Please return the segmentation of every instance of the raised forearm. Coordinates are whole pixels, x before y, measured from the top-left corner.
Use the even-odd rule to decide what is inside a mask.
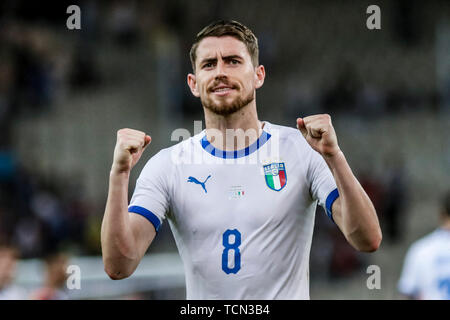
[[[352,172],[343,154],[338,145],[337,137],[331,121],[331,117],[327,114],[320,114],[297,119],[297,127],[313,149],[322,155],[331,170],[337,185],[340,196],[334,203],[332,208],[334,220],[352,246],[361,251],[374,251],[378,248],[381,241],[381,233],[375,209],[371,201],[362,187]]]
[[[328,165],[335,179],[339,193],[339,208],[333,208],[333,217],[336,223],[341,229],[350,244],[360,251],[371,252],[377,250],[381,242],[382,236],[376,211],[370,199],[353,173],[341,150],[332,156],[323,156]]]
[[[120,279],[129,276],[134,270],[138,263],[137,251],[134,237],[131,231],[128,210],[128,193],[129,173],[116,173],[112,170],[110,174],[108,197],[101,230],[101,238],[102,252],[105,270],[112,279]]]
[[[149,245],[148,241],[140,241],[140,244],[136,239],[135,232],[139,230],[139,225],[131,225],[131,220],[128,211],[128,191],[129,177],[131,170],[139,160],[144,150],[152,138],[143,132],[132,129],[122,129],[117,131],[117,140],[114,152],[113,164],[110,173],[108,197],[101,229],[101,237],[102,255],[106,273],[113,279],[121,279],[130,275],[136,268],[145,250],[145,244]]]

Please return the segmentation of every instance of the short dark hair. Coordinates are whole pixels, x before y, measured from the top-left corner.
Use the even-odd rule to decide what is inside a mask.
[[[190,50],[190,58],[193,70],[195,72],[196,51],[199,44],[201,40],[207,37],[214,37],[231,36],[239,40],[245,44],[250,55],[252,62],[255,67],[259,65],[259,56],[258,41],[256,37],[252,31],[247,27],[239,22],[232,20],[219,20],[212,23],[205,27],[198,33],[194,42]]]

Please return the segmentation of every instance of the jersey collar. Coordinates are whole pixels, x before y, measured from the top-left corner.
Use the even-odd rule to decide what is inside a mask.
[[[231,151],[226,151],[216,148],[207,140],[206,131],[202,136],[200,143],[203,149],[207,152],[216,157],[227,159],[235,159],[247,156],[258,150],[261,147],[270,139],[271,135],[265,130],[268,126],[268,122],[264,122],[265,124],[262,133],[258,139],[252,144],[244,149],[237,150]]]

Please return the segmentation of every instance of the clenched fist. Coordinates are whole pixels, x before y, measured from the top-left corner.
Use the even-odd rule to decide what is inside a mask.
[[[113,161],[112,170],[117,173],[130,172],[133,167],[139,160],[142,154],[146,147],[151,141],[151,137],[147,135],[143,132],[136,130],[126,128],[128,129],[121,129],[117,131],[117,140],[116,145],[114,151],[114,157]]]
[[[303,118],[297,118],[297,127],[310,145],[314,150],[318,152],[324,157],[331,157],[337,154],[340,150],[338,145],[337,138],[336,134],[331,122],[331,117],[327,114],[321,114],[317,115],[314,115]]]

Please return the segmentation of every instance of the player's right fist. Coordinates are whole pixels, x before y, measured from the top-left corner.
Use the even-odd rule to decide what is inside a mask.
[[[133,167],[139,160],[142,154],[146,147],[151,141],[151,137],[143,132],[141,131],[125,128],[127,129],[121,129],[117,131],[117,138],[116,145],[114,151],[114,156],[112,168],[112,171],[116,173],[130,172]]]

